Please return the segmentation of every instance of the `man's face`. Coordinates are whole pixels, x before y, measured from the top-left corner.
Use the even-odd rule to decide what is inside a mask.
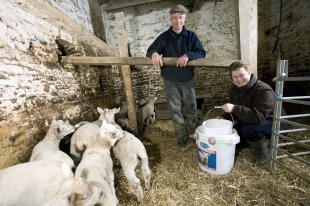
[[[245,85],[249,82],[251,76],[251,72],[250,71],[246,71],[243,67],[240,68],[235,71],[232,71],[232,78],[233,82],[237,87],[241,87]]]
[[[172,24],[172,27],[173,31],[182,31],[182,29],[184,25],[186,18],[186,14],[176,13],[174,13],[170,15],[170,19]]]

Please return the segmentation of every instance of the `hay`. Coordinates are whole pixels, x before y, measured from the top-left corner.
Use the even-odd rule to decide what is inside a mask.
[[[165,206],[178,206],[229,205],[310,205],[310,192],[309,185],[293,174],[279,167],[273,172],[268,171],[268,162],[265,161],[255,164],[250,163],[251,155],[250,149],[243,149],[235,160],[233,171],[226,175],[213,175],[201,170],[198,165],[197,154],[197,146],[193,143],[189,143],[186,148],[180,149],[176,147],[176,140],[174,136],[172,122],[169,120],[158,122],[147,129],[147,135],[148,141],[143,142],[147,150],[149,157],[150,166],[152,173],[151,186],[150,190],[145,190],[144,183],[140,168],[136,170],[138,178],[140,178],[142,186],[144,190],[144,199],[141,204],[137,203],[136,198],[131,189],[119,165],[114,168],[116,191],[120,206],[133,206],[137,205],[148,206],[156,205]],[[292,160],[288,158],[281,159],[281,160],[294,166],[296,170],[301,172],[309,178],[310,173],[310,168],[299,166]],[[309,140],[309,133],[305,133],[306,136]]]

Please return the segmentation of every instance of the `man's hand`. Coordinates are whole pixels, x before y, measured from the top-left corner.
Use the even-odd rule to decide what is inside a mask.
[[[152,62],[154,66],[159,67],[163,66],[163,62],[160,55],[158,53],[154,52],[152,55]]]
[[[227,104],[222,105],[222,108],[225,112],[229,113],[233,111],[234,105],[229,103],[225,103]]]
[[[176,66],[178,67],[178,66],[182,68],[182,67],[186,67],[188,60],[188,58],[186,54],[185,54],[179,58]]]

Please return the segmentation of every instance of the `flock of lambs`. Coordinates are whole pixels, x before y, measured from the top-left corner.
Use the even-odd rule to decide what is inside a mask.
[[[120,112],[120,108],[108,109],[102,109],[98,107],[99,119],[93,122],[83,122],[74,126],[67,121],[57,120],[53,120],[46,135],[42,141],[37,144],[34,148],[29,162],[16,165],[7,168],[0,171],[0,205],[51,206],[79,206],[102,205],[114,206],[118,204],[118,200],[115,193],[114,183],[113,164],[110,151],[112,147],[113,154],[120,162],[125,175],[133,189],[139,203],[143,200],[143,190],[141,186],[140,181],[136,176],[135,169],[140,161],[146,189],[150,188],[151,172],[149,166],[147,153],[143,144],[136,136],[129,132],[124,131],[115,121],[115,115]],[[153,121],[155,119],[154,106],[157,97],[151,95],[145,105],[141,108],[137,110],[137,117],[139,130],[141,130],[143,123],[147,120]],[[70,156],[63,152],[59,148],[59,144],[62,138],[70,133],[74,133],[71,138]],[[119,123],[126,128],[127,123],[122,119]]]

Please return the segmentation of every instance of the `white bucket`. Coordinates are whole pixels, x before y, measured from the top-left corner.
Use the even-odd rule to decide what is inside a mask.
[[[203,122],[202,126],[202,132],[206,134],[223,135],[227,135],[232,134],[233,123],[231,121],[222,119],[218,120],[219,119],[210,119],[208,120]]]
[[[240,138],[236,130],[232,128],[232,122],[227,120],[223,121],[223,119],[214,121],[208,120],[204,122],[202,126],[197,127],[195,134],[196,134],[196,142],[198,149],[198,162],[199,166],[202,170],[207,172],[211,174],[216,174],[221,175],[228,174],[232,170],[234,162],[235,154],[235,145],[240,142]],[[231,122],[229,127],[226,121]]]

